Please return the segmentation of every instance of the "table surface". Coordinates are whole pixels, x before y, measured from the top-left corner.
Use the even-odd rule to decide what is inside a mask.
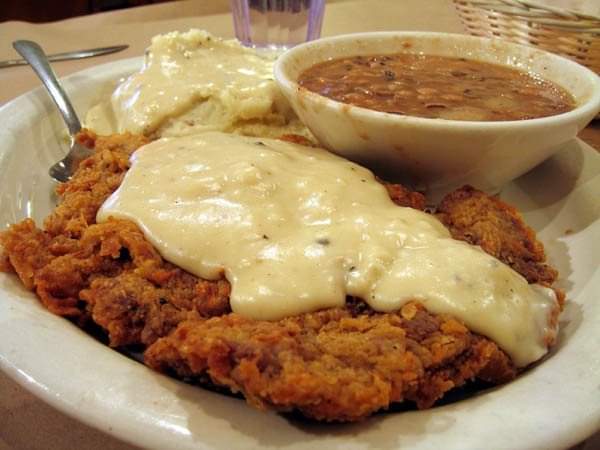
[[[18,58],[10,43],[17,39],[31,39],[42,44],[47,53],[51,53],[121,44],[128,44],[130,48],[120,53],[76,61],[53,63],[56,74],[63,76],[96,65],[120,59],[141,55],[153,35],[174,30],[186,30],[190,28],[203,28],[218,36],[233,37],[233,30],[229,8],[229,0],[189,0],[165,3],[99,14],[44,24],[32,24],[24,22],[0,22],[0,60]],[[119,450],[130,450],[135,448],[64,415],[36,398],[0,372],[0,450],[42,449]],[[449,0],[327,0],[323,29],[323,36],[354,32],[385,30],[424,30],[454,32],[463,32],[463,28]],[[39,81],[28,66],[0,69],[0,105],[39,85]],[[581,131],[579,137],[600,151],[600,120]],[[600,432],[578,446],[576,450],[592,450],[600,448]]]

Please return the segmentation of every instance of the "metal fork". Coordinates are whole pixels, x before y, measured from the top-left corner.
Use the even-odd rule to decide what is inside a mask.
[[[32,41],[23,40],[13,41],[13,46],[18,53],[28,62],[42,82],[56,105],[68,129],[70,138],[70,148],[68,153],[64,158],[53,165],[49,170],[49,175],[58,182],[67,182],[72,176],[80,162],[93,154],[94,152],[76,141],[76,135],[81,129],[81,123],[70,101],[55,75],[42,48],[36,43]]]

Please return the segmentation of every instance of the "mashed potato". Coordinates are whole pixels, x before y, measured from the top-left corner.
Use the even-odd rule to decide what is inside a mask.
[[[154,37],[146,53],[143,68],[120,84],[107,102],[101,103],[90,110],[86,118],[86,126],[101,134],[130,131],[152,137],[181,136],[215,130],[257,136],[269,136],[276,137],[288,133],[295,133],[310,137],[309,133],[296,116],[278,88],[272,74],[275,55],[243,47],[237,40],[223,40],[200,30],[191,30],[187,32],[173,32]]]

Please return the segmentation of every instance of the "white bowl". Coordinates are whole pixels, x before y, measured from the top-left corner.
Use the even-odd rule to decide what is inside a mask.
[[[469,184],[490,192],[499,190],[504,184],[529,170],[556,152],[568,141],[574,138],[600,110],[600,78],[590,70],[572,61],[544,51],[503,41],[456,34],[424,32],[372,32],[338,36],[305,43],[285,52],[275,64],[275,78],[301,120],[307,125],[323,146],[338,154],[361,163],[392,180],[399,180],[424,190],[434,197],[464,184]],[[537,74],[563,87],[575,97],[577,107],[570,112],[538,119],[497,122],[478,122],[422,118],[379,112],[334,101],[299,86],[297,80],[301,72],[319,62],[348,56],[393,53],[413,53],[465,58],[505,65]]]

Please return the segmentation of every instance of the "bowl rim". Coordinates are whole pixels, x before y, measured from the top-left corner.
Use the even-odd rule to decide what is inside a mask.
[[[346,113],[362,119],[376,119],[391,124],[405,123],[409,125],[448,129],[458,128],[468,131],[522,127],[542,127],[577,122],[588,115],[592,117],[600,112],[600,76],[583,65],[564,57],[541,49],[496,38],[480,37],[457,33],[418,31],[376,31],[344,34],[322,38],[300,44],[286,51],[276,59],[273,71],[275,80],[284,93],[292,96],[300,92],[304,98],[330,108],[339,109],[344,108]],[[334,100],[311,91],[299,85],[296,80],[288,76],[286,68],[291,58],[298,54],[320,48],[325,44],[358,40],[378,40],[397,37],[438,38],[484,42],[488,45],[497,44],[543,55],[577,70],[592,83],[592,92],[588,99],[567,112],[544,117],[528,119],[503,121],[473,121],[419,117],[382,112]],[[572,95],[567,87],[560,86]],[[498,63],[501,65],[514,68],[514,66]]]

